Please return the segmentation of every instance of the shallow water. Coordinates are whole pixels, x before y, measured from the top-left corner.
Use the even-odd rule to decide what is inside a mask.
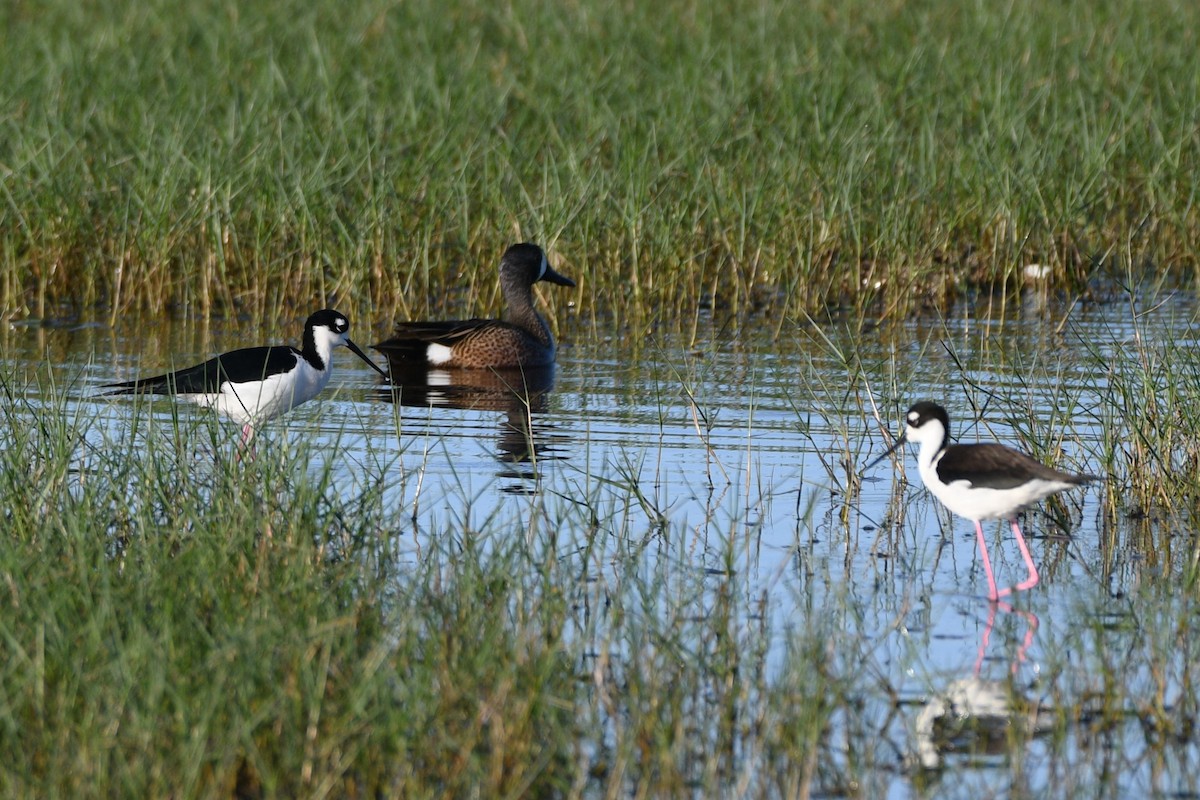
[[[529,406],[512,403],[494,376],[476,376],[469,386],[439,375],[396,396],[351,354],[336,351],[334,377],[326,394],[267,427],[263,437],[327,437],[345,492],[362,492],[366,465],[386,464],[385,496],[419,559],[423,539],[485,522],[499,511],[526,514],[532,498],[546,493],[591,506],[606,534],[600,547],[615,559],[633,541],[649,572],[673,571],[718,583],[735,571],[740,591],[760,605],[773,638],[767,666],[784,672],[788,641],[821,620],[837,633],[830,646],[837,657],[871,672],[881,692],[864,703],[865,724],[877,727],[885,754],[876,787],[890,797],[921,792],[980,797],[1020,789],[1058,795],[1066,771],[1088,792],[1196,796],[1200,791],[1200,752],[1193,741],[1148,753],[1144,727],[1135,716],[1093,741],[1083,723],[1067,742],[1024,735],[1019,765],[1008,751],[940,754],[948,770],[925,784],[914,770],[922,708],[940,693],[966,678],[1008,680],[1033,704],[1048,702],[1046,668],[1055,683],[1087,694],[1100,663],[1122,672],[1109,652],[1132,653],[1131,627],[1178,624],[1195,610],[1166,590],[1153,608],[1132,603],[1145,583],[1168,582],[1174,568],[1138,549],[1139,536],[1102,514],[1102,487],[1076,492],[1026,514],[1021,521],[1042,574],[1042,584],[994,608],[988,603],[972,523],[949,516],[919,484],[914,448],[867,471],[856,488],[854,475],[889,444],[912,400],[936,399],[948,408],[958,440],[995,439],[1036,451],[1067,470],[1099,472],[1105,358],[1116,358],[1139,336],[1188,342],[1195,337],[1193,300],[1175,296],[1136,319],[1128,305],[1048,310],[1031,303],[1011,310],[999,323],[980,324],[961,314],[860,334],[836,325],[793,324],[772,339],[773,324],[711,325],[689,342],[669,336],[642,338],[600,337],[565,319],[558,367],[550,375],[526,376],[534,397]],[[137,413],[170,420],[171,404],[94,397],[96,385],[193,363],[248,342],[285,341],[288,335],[214,323],[207,326],[10,325],[0,335],[13,374],[34,374],[43,362],[105,431],[128,427]],[[1007,526],[986,525],[998,580],[1018,581],[1024,569]],[[1129,696],[1179,693],[1142,668],[1124,671]],[[589,580],[603,580],[605,556],[593,555]],[[383,337],[383,326],[354,335],[361,345]],[[33,401],[44,387],[23,387]]]

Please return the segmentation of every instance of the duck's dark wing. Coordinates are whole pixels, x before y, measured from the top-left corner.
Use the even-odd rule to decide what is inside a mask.
[[[393,337],[371,346],[375,349],[392,357],[403,357],[410,354],[423,360],[428,344],[440,344],[449,347],[484,329],[516,327],[500,320],[481,318],[474,318],[466,320],[402,322],[396,325]]]
[[[295,368],[302,354],[291,346],[263,346],[236,350],[213,358],[201,364],[171,373],[102,386],[113,391],[109,394],[149,393],[154,394],[216,394],[225,382],[243,383],[260,380]]]

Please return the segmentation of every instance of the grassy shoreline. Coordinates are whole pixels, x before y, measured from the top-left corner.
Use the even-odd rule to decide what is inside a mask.
[[[409,3],[312,4],[290,0],[247,7],[214,0],[178,6],[159,0],[147,3],[7,5],[0,135],[0,316],[44,316],[65,302],[85,316],[113,317],[131,310],[275,317],[320,298],[349,312],[384,308],[398,316],[497,308],[494,266],[505,245],[520,238],[543,241],[581,289],[546,301],[632,324],[663,321],[664,309],[681,310],[679,325],[707,306],[798,315],[846,305],[894,319],[977,287],[1020,286],[1025,264],[1050,264],[1056,286],[1074,293],[1132,272],[1191,282],[1198,264],[1197,173],[1200,136],[1193,113],[1200,104],[1200,9],[1182,2],[965,3],[759,2],[639,4]]]
[[[795,737],[807,744],[825,728],[822,693],[791,696],[792,689],[810,682],[823,651],[803,642],[778,689],[765,681],[766,629],[751,614],[736,577],[679,576],[668,564],[646,575],[640,547],[666,545],[687,530],[666,529],[610,564],[605,528],[624,517],[618,508],[606,510],[602,485],[578,503],[540,494],[475,519],[468,497],[415,554],[401,517],[375,494],[394,464],[369,465],[361,493],[347,491],[307,444],[263,441],[257,460],[227,464],[218,421],[171,419],[125,430],[114,439],[48,387],[41,405],[10,404],[0,467],[8,541],[0,551],[6,610],[0,625],[0,737],[11,757],[0,777],[5,796],[351,797],[577,796],[636,785],[655,794],[685,792],[703,777],[731,786],[739,770],[734,743],[752,738],[773,772],[755,780],[801,783],[806,764],[790,759]],[[708,615],[696,616],[695,605],[716,598]]]

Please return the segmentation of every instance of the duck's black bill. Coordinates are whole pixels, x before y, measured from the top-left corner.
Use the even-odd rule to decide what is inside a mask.
[[[544,274],[542,275],[541,280],[548,281],[560,285],[568,287],[575,287],[576,283],[571,279],[566,277],[547,266]]]

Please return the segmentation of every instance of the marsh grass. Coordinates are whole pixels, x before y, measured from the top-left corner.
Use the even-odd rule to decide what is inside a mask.
[[[6,539],[0,558],[5,613],[0,624],[0,741],[9,754],[0,782],[6,796],[556,796],[690,793],[717,786],[759,793],[772,786],[849,785],[849,764],[816,768],[806,755],[837,709],[855,694],[854,675],[824,661],[829,624],[813,620],[794,630],[785,683],[765,663],[774,632],[737,566],[749,532],[714,514],[697,527],[671,524],[653,491],[635,491],[633,474],[593,483],[572,502],[552,491],[480,515],[466,495],[444,530],[428,533],[418,551],[409,514],[384,505],[381,488],[396,465],[369,461],[356,478],[303,437],[259,437],[255,458],[234,459],[236,431],[206,415],[147,415],[147,422],[114,427],[68,391],[37,379],[25,386],[6,373],[0,481]],[[707,570],[680,569],[694,536],[727,555]]]
[[[1182,2],[971,3],[752,3],[584,4],[391,2],[235,4],[206,0],[181,9],[165,0],[82,5],[66,1],[4,6],[0,102],[0,313],[49,317],[66,304],[81,316],[113,319],[132,310],[271,318],[319,299],[361,317],[494,312],[500,304],[493,267],[506,244],[523,238],[547,243],[558,266],[581,282],[577,292],[544,292],[548,307],[637,332],[653,323],[686,326],[706,311],[770,311],[782,319],[839,307],[894,318],[985,286],[1020,287],[1024,264],[1049,264],[1057,287],[1077,292],[1131,269],[1174,281],[1192,279],[1197,263],[1195,108],[1200,104],[1197,8]]]
[[[1059,772],[1060,785],[1068,794],[1106,792],[1114,796],[1162,792],[1156,785],[1161,773],[1185,770],[1188,757],[1177,751],[1169,755],[1164,751],[1160,770],[1138,776],[1126,773],[1114,781],[1111,772],[1114,762],[1166,744],[1168,749],[1193,747],[1196,735],[1196,646],[1182,621],[1195,615],[1197,598],[1194,591],[1179,591],[1177,585],[1143,585],[1126,597],[1107,597],[1104,609],[1093,607],[1088,599],[1070,613],[1070,628],[1061,632],[1046,631],[1062,644],[1054,653],[1047,653],[1042,666],[1043,708],[1056,720],[1044,740],[1048,757],[1056,759],[1070,752],[1078,768]]]
[[[1200,399],[1200,373],[1190,336],[1177,336],[1177,327],[1190,327],[1190,322],[1177,318],[1175,312],[1159,313],[1161,307],[1170,305],[1170,294],[1156,301],[1145,301],[1131,290],[1126,294],[1128,333],[1112,345],[1082,340],[1078,345],[1095,365],[1097,402],[1088,414],[1099,422],[1104,437],[1099,455],[1104,474],[1110,476],[1110,498],[1115,509],[1134,518],[1180,514],[1189,518],[1197,509],[1200,474],[1200,417],[1196,412]]]

